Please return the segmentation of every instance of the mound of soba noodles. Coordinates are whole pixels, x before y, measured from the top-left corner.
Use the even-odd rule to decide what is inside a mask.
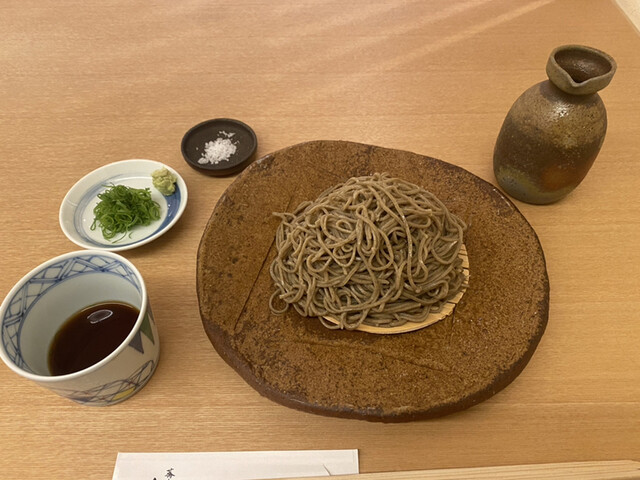
[[[276,213],[282,219],[276,234],[277,254],[269,269],[276,288],[269,304],[274,313],[283,313],[292,305],[300,315],[319,318],[327,328],[355,329],[361,324],[379,327],[395,327],[410,322],[422,322],[431,312],[437,312],[462,289],[465,280],[460,252],[466,227],[465,223],[449,211],[439,199],[421,187],[385,174],[375,174],[370,176],[356,177],[327,189],[316,200],[303,202],[291,213]],[[326,321],[325,316],[338,320],[339,324]]]

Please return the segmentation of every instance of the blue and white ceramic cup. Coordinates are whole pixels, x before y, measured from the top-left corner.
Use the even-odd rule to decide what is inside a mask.
[[[155,371],[159,357],[159,339],[142,276],[133,264],[116,253],[94,250],[82,250],[61,255],[42,264],[23,277],[8,294],[0,307],[0,357],[13,371],[62,396],[82,404],[99,406],[115,404],[131,396],[143,387]],[[140,310],[132,330],[121,344],[104,359],[78,372],[55,376],[49,372],[48,357],[51,342],[63,323],[77,312],[90,305],[113,301],[127,303]]]

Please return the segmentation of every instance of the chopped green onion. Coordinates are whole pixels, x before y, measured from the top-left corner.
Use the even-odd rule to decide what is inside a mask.
[[[131,229],[138,225],[145,226],[149,225],[160,218],[160,205],[151,198],[150,188],[138,189],[121,185],[111,185],[108,189],[98,195],[100,201],[93,210],[95,217],[90,229],[94,230],[100,225],[104,239],[111,240],[117,235],[122,234],[120,238],[112,241],[115,243],[125,237],[128,232],[131,237]]]

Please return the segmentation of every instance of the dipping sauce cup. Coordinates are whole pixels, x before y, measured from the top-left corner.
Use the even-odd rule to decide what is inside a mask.
[[[115,253],[96,250],[82,250],[61,255],[42,264],[23,277],[8,294],[0,307],[0,357],[11,370],[62,396],[84,405],[99,406],[115,404],[128,398],[142,388],[154,373],[159,357],[159,339],[142,276],[133,264],[125,258]],[[81,310],[92,305],[110,302],[126,303],[140,312],[125,338],[105,357],[82,369],[68,374],[52,375],[49,366],[49,355],[54,338],[68,319]]]

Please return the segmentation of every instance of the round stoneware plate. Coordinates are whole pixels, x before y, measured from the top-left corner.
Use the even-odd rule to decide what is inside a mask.
[[[511,201],[494,186],[463,169],[443,161],[409,152],[348,142],[316,141],[281,149],[254,162],[236,178],[220,198],[203,233],[197,260],[197,292],[204,329],[217,352],[252,386],[267,397],[285,405],[318,414],[388,422],[408,421],[440,416],[468,408],[496,394],[518,376],[532,356],[546,327],[549,303],[549,286],[543,250],[533,229]],[[332,330],[323,326],[319,319],[302,317],[292,308],[280,315],[272,312],[268,303],[275,289],[269,270],[276,253],[274,237],[280,220],[273,212],[291,212],[303,201],[314,200],[324,189],[355,176],[368,175],[383,171],[416,184],[432,192],[469,225],[465,238],[469,267],[469,287],[450,314],[431,325],[411,332],[383,336],[361,331]]]
[[[187,188],[183,179],[174,169],[157,161],[137,159],[111,163],[92,171],[77,182],[68,192],[62,202],[59,214],[60,226],[67,237],[73,242],[81,247],[111,251],[120,251],[134,248],[148,243],[162,235],[176,223],[182,214],[187,204]],[[121,239],[119,235],[116,242],[105,239],[100,228],[91,229],[94,219],[93,210],[99,200],[97,196],[111,184],[124,185],[135,188],[150,188],[152,198],[160,205],[160,219],[147,226],[137,226]],[[177,177],[175,192],[169,196],[162,195],[152,184],[151,172],[165,167]]]

